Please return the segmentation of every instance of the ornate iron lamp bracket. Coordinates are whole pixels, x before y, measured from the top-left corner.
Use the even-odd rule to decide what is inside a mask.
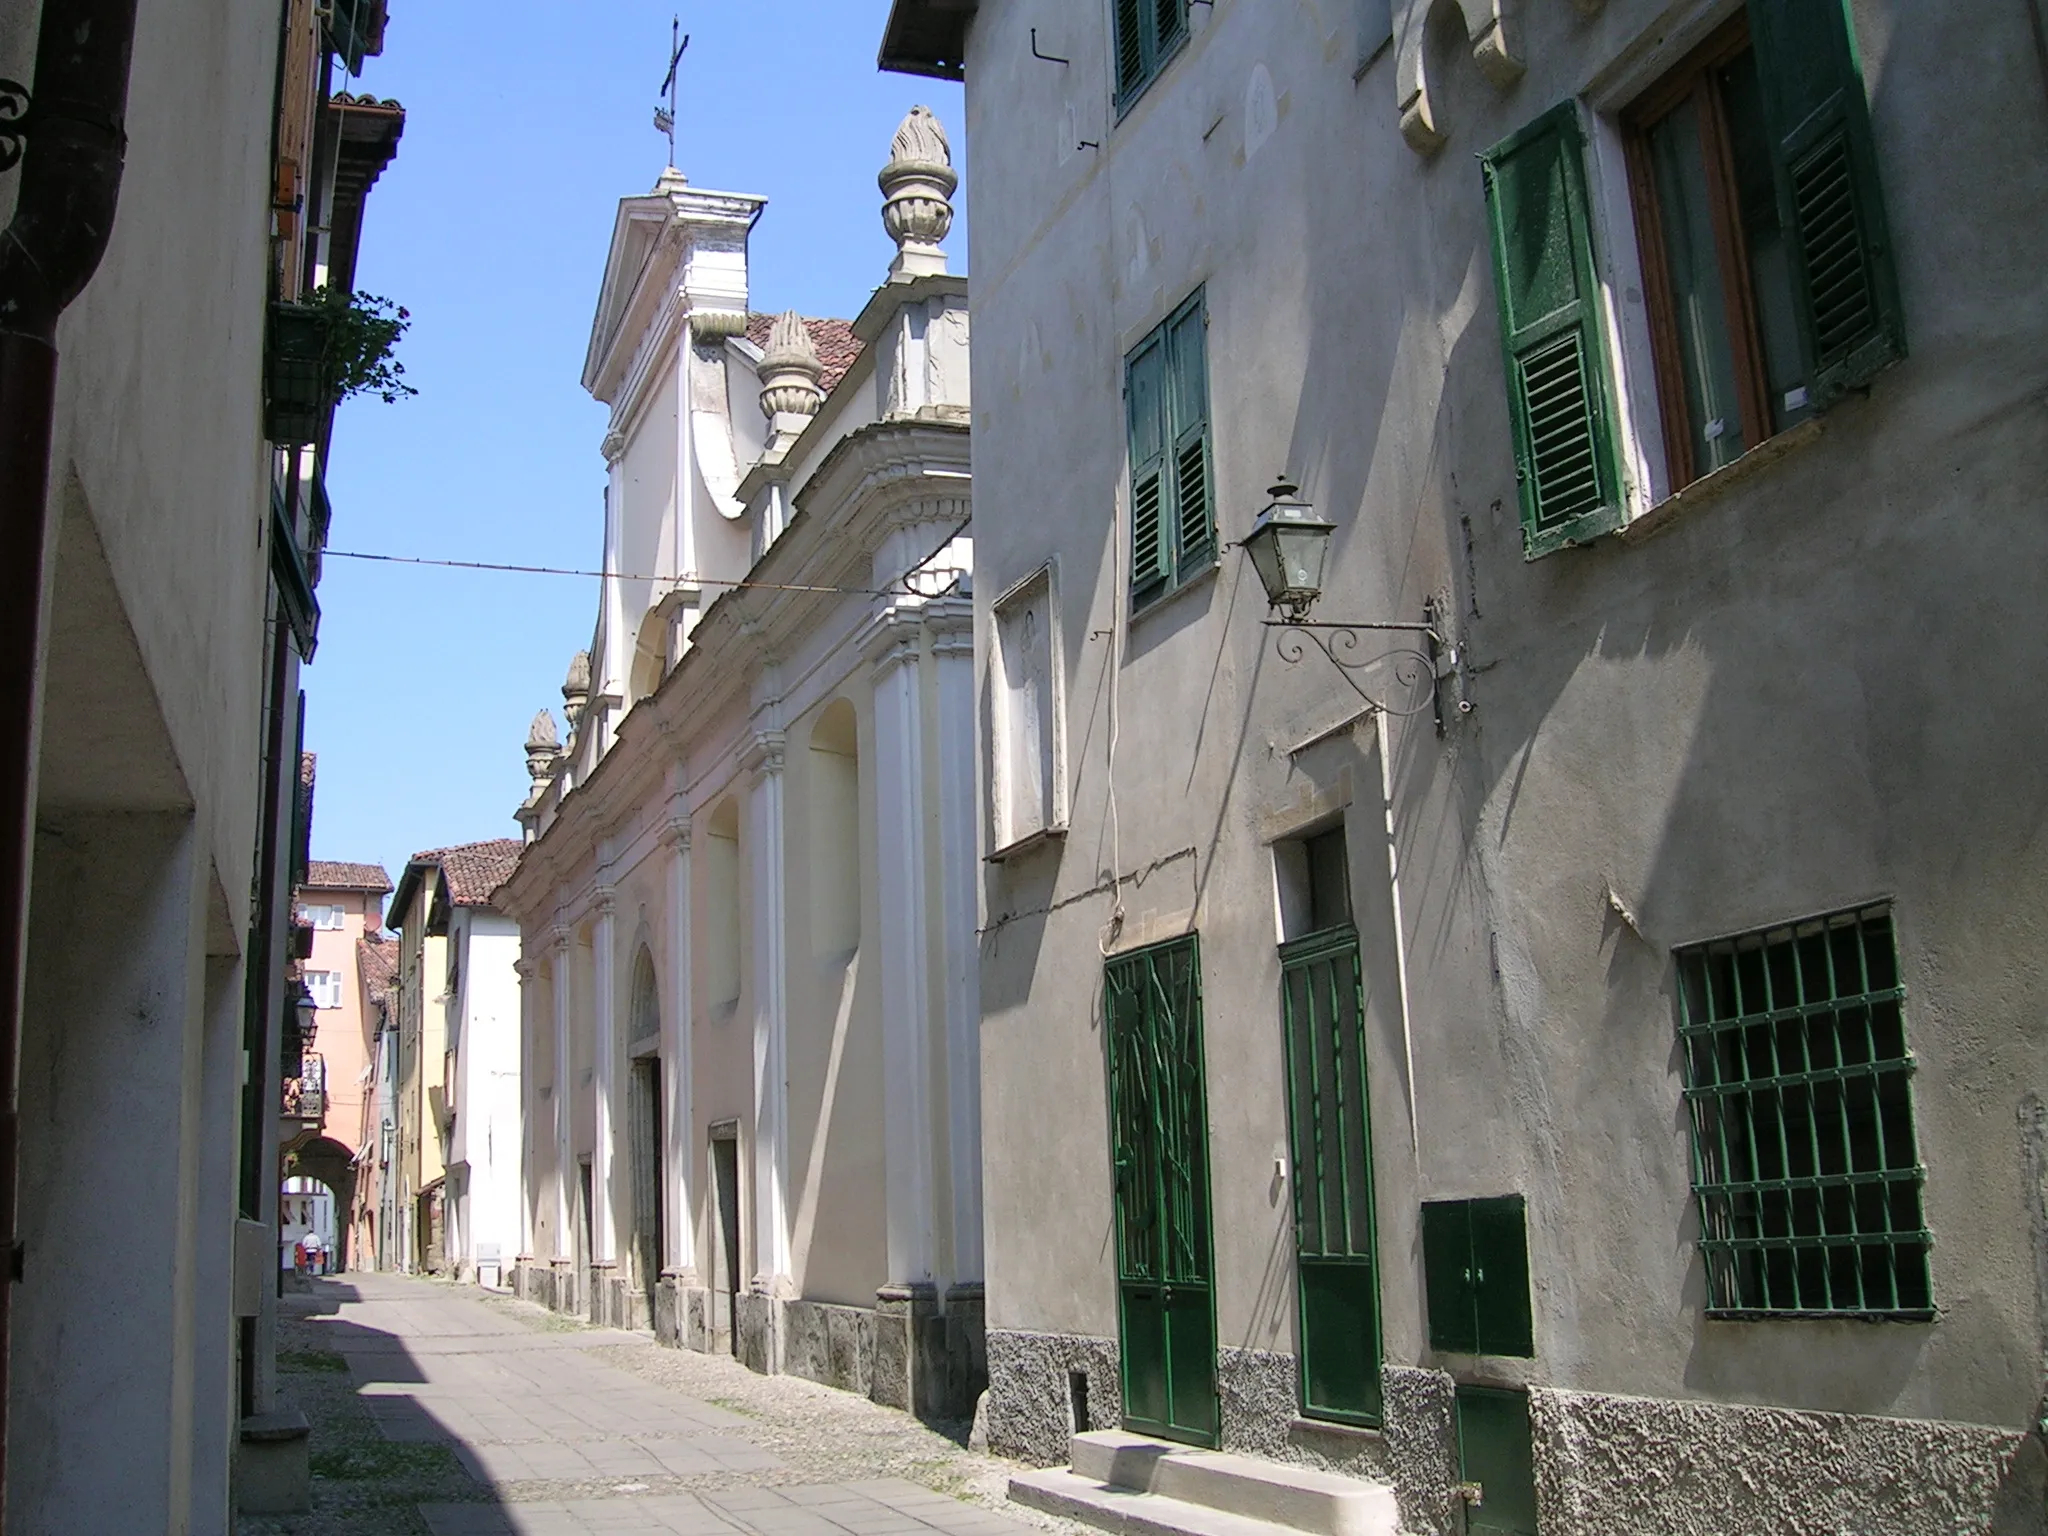
[[[1275,652],[1289,665],[1299,664],[1311,649],[1321,653],[1347,685],[1373,710],[1396,716],[1413,716],[1431,710],[1440,735],[1445,726],[1441,681],[1458,675],[1458,648],[1438,631],[1433,622],[1319,622],[1291,616],[1265,619],[1264,624],[1275,631]],[[1415,643],[1376,645],[1366,636],[1377,634],[1411,635]],[[1383,668],[1391,685],[1370,690],[1360,677]],[[1462,714],[1472,709],[1460,690],[1455,709]]]
[[[0,76],[0,173],[12,169],[20,160],[24,151],[26,137],[32,125],[32,100],[28,88],[19,82]]]

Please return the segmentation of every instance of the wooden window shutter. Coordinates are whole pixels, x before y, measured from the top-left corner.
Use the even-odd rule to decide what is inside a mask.
[[[1747,0],[1765,112],[1770,129],[1783,228],[1789,232],[1794,291],[1809,368],[1808,403],[1821,409],[1906,354],[1904,329],[1865,96],[1844,0]]]
[[[1131,487],[1132,535],[1131,591],[1135,601],[1166,578],[1170,569],[1168,539],[1172,516],[1171,489],[1167,476],[1168,438],[1166,419],[1168,384],[1168,355],[1165,335],[1155,332],[1131,358],[1127,366],[1126,401]]]
[[[1199,295],[1167,326],[1167,346],[1172,382],[1169,416],[1173,434],[1172,454],[1175,566],[1181,580],[1215,559],[1214,502],[1208,424],[1206,378],[1206,315]]]
[[[1117,94],[1120,99],[1135,91],[1146,77],[1146,50],[1142,33],[1146,0],[1115,0],[1114,23],[1115,33]]]
[[[1154,10],[1155,30],[1154,35],[1153,68],[1177,45],[1186,31],[1189,0],[1150,0]]]
[[[1581,127],[1574,102],[1566,100],[1481,157],[1491,233],[1526,556],[1531,559],[1621,526],[1624,510],[1605,337],[1592,251]]]

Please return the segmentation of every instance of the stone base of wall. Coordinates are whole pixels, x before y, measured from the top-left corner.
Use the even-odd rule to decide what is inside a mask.
[[[1114,1340],[1084,1336],[992,1329],[986,1332],[986,1368],[989,1386],[985,1415],[989,1451],[1042,1467],[1067,1463],[1070,1436],[1079,1428],[1115,1428],[1121,1420],[1121,1396],[1118,1347]]]
[[[1571,1534],[1628,1530],[1650,1536],[1701,1536],[1730,1531],[1842,1531],[1864,1536],[1916,1536],[1931,1532],[2034,1536],[2048,1527],[2048,1465],[2040,1435],[1975,1425],[1536,1389],[1531,1392],[1539,1516],[1545,1530]]]
[[[787,1373],[864,1396],[870,1396],[874,1382],[877,1313],[872,1309],[795,1299],[785,1304],[783,1315],[785,1331],[783,1367]]]
[[[1982,1426],[1538,1389],[1530,1392],[1539,1519],[1546,1536],[1725,1536],[1732,1532],[1854,1532],[1858,1536],[2022,1536],[2048,1531],[2048,1454],[2039,1435]],[[1384,1428],[1368,1431],[1300,1417],[1295,1359],[1276,1352],[1223,1349],[1218,1357],[1223,1448],[1385,1482],[1397,1493],[1405,1536],[1457,1536],[1463,1529],[1455,1424],[1455,1383],[1441,1371],[1387,1365],[1382,1372]],[[1112,1339],[994,1329],[987,1334],[989,1390],[985,1416],[990,1451],[1042,1466],[1064,1464],[1078,1413],[1090,1428],[1115,1428],[1121,1417],[1117,1343]]]
[[[737,1344],[734,1352],[744,1365],[760,1374],[779,1374],[782,1368],[783,1310],[786,1304],[781,1298],[744,1291],[736,1298],[734,1327]]]

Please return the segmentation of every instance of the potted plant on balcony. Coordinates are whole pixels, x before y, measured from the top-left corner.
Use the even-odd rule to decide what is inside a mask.
[[[321,287],[297,302],[275,301],[270,307],[265,380],[265,435],[276,444],[301,444],[314,441],[325,413],[342,400],[359,393],[372,393],[389,403],[418,392],[403,381],[404,366],[392,354],[409,324],[409,311],[387,299],[365,293],[337,291]]]

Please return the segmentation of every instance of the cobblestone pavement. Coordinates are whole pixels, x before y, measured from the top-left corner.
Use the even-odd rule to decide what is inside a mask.
[[[645,1334],[585,1328],[524,1303],[461,1285],[366,1273],[312,1282],[311,1293],[284,1297],[280,1325],[280,1395],[312,1419],[313,1512],[241,1521],[245,1536],[753,1536],[1035,1536],[1048,1529],[1070,1536],[1081,1528],[1005,1503],[1010,1463],[965,1452],[957,1441],[898,1412],[797,1378],[756,1376],[731,1359],[660,1348]]]

